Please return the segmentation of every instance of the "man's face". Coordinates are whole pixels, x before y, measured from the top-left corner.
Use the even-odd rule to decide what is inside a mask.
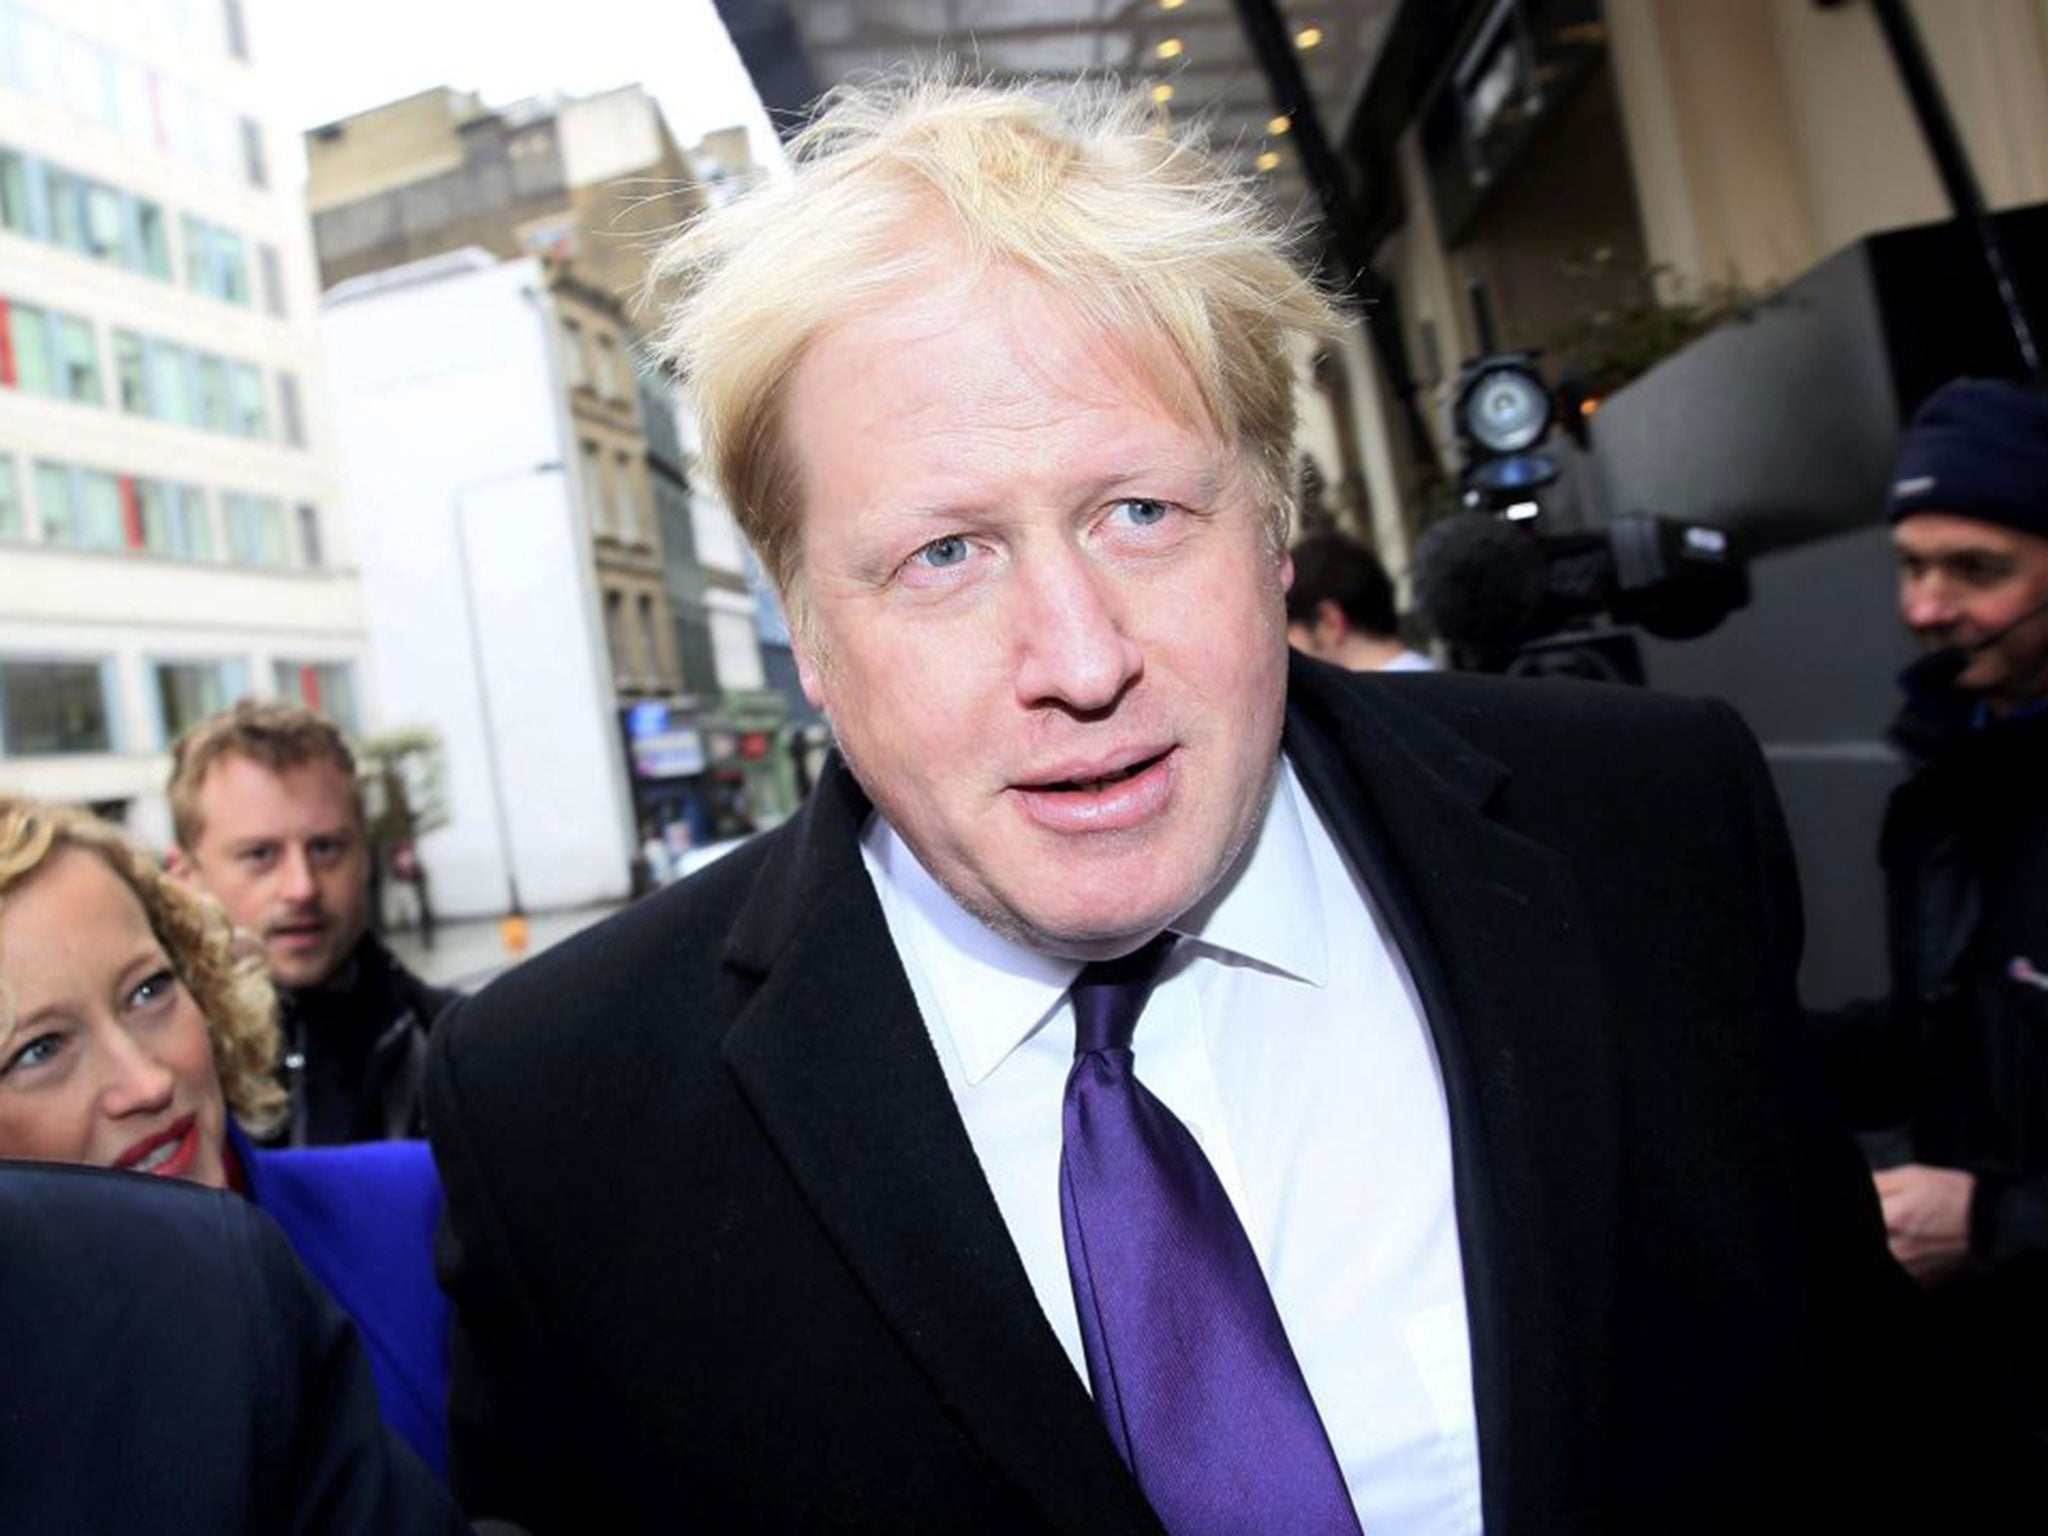
[[[1894,528],[1893,541],[1901,562],[1900,605],[1904,620],[1925,647],[1972,646],[2013,625],[2012,629],[1975,652],[1957,682],[1959,688],[1983,694],[1995,708],[2008,708],[2048,697],[2048,614],[2027,615],[2048,601],[2048,539],[1969,518],[1940,513],[1918,513],[1905,518]]]
[[[801,675],[808,695],[828,713],[850,766],[877,806],[951,895],[993,928],[1048,951],[1084,957],[1116,954],[1169,923],[1215,885],[1257,824],[1275,769],[1284,693],[1286,559],[1272,550],[1242,454],[1167,410],[1139,372],[1027,281],[1008,276],[909,297],[824,335],[795,370],[785,408],[803,479]]]
[[[272,977],[282,988],[303,988],[325,982],[351,953],[368,924],[369,851],[350,776],[332,761],[314,760],[275,772],[247,758],[230,754],[213,764],[201,782],[198,799],[202,828],[194,846],[173,852],[172,868],[220,899],[235,923],[261,940]]]

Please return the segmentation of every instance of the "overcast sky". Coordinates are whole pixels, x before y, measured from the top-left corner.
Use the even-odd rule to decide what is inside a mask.
[[[571,0],[565,5],[528,6],[499,0],[245,0],[255,65],[284,123],[302,130],[439,85],[477,91],[492,106],[557,89],[577,96],[624,84],[641,83],[657,98],[678,141],[689,146],[711,130],[737,123],[749,124],[757,157],[770,140],[768,125],[710,0]]]

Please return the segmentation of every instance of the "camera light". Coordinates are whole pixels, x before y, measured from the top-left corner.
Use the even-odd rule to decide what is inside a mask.
[[[1468,388],[1461,406],[1462,427],[1479,447],[1495,455],[1516,455],[1540,442],[1548,429],[1551,410],[1550,395],[1532,369],[1517,365],[1501,365],[1481,371]]]

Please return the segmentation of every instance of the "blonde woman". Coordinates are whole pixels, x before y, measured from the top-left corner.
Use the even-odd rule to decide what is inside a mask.
[[[258,959],[238,953],[228,918],[212,901],[166,875],[115,829],[82,811],[0,796],[0,1157],[105,1167],[241,1192],[272,1216],[361,1331],[385,1418],[443,1476],[446,1305],[432,1278],[432,1239],[441,1193],[425,1143],[402,1141],[287,1151],[262,1151],[250,1142],[276,1126],[285,1104],[273,1073],[279,1048],[274,996]]]

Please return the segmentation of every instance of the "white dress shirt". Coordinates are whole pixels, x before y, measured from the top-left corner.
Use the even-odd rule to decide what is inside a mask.
[[[1212,1163],[1249,1237],[1343,1470],[1363,1527],[1372,1536],[1469,1536],[1482,1526],[1468,1327],[1453,1194],[1448,1116],[1438,1061],[1407,969],[1360,883],[1284,761],[1261,830],[1220,889],[1172,926],[1182,935],[1139,1022],[1133,1046],[1137,1076],[1184,1122]],[[970,1138],[1043,1310],[1084,1382],[1086,1372],[1057,1203],[1063,1097],[1075,1036],[1067,990],[1080,965],[997,936],[958,906],[878,815],[863,832],[863,857]]]

